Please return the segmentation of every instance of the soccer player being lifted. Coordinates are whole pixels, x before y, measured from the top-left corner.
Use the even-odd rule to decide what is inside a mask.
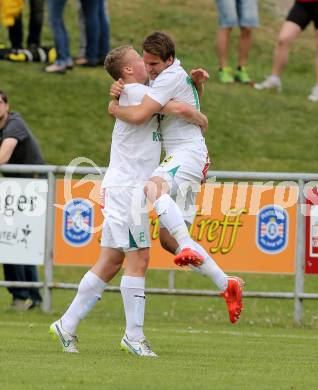
[[[188,228],[193,222],[196,210],[194,206],[196,194],[208,170],[209,160],[206,144],[200,127],[172,114],[165,115],[160,123],[163,147],[166,153],[165,159],[154,171],[145,189],[148,198],[152,203],[160,221],[160,237],[161,245],[167,250],[175,255],[175,263],[181,266],[188,265],[194,268],[202,274],[207,276],[216,284],[226,301],[230,319],[233,324],[239,319],[243,305],[242,300],[242,292],[244,283],[240,278],[226,275],[204,249],[196,242],[191,239]],[[191,79],[181,66],[179,61],[175,56],[175,43],[168,34],[160,32],[154,32],[145,38],[142,46],[143,52],[143,57],[150,80],[150,87],[140,105],[126,106],[119,105],[118,100],[114,99],[109,103],[109,113],[113,115],[118,119],[134,124],[139,124],[149,120],[154,114],[159,112],[169,101],[185,102],[200,110],[198,92],[194,84],[193,79],[200,87],[202,81],[206,81],[208,76],[198,72],[194,72]],[[116,97],[120,96],[123,85],[120,80],[112,85],[111,96]],[[175,201],[177,196],[182,198],[183,213]]]
[[[100,256],[96,264],[84,276],[80,282],[76,296],[67,310],[60,319],[51,324],[50,331],[60,342],[64,351],[78,353],[76,331],[80,322],[97,303],[109,281],[117,274],[126,258],[125,268],[120,287],[124,305],[126,320],[126,330],[120,346],[130,353],[141,356],[157,357],[146,340],[143,330],[145,303],[145,274],[148,266],[150,241],[148,213],[143,206],[145,202],[144,185],[160,162],[161,143],[157,133],[158,124],[157,116],[150,116],[140,124],[131,124],[117,119],[113,130],[110,163],[102,184],[104,191],[104,200],[103,211],[105,218],[103,225]],[[148,77],[143,59],[131,46],[123,46],[111,51],[106,57],[105,68],[115,80],[122,78],[125,85],[118,103],[126,106],[139,105],[149,89],[146,85]],[[163,113],[181,115],[185,120],[196,123],[203,128],[207,127],[207,118],[190,105],[171,101],[163,109]]]

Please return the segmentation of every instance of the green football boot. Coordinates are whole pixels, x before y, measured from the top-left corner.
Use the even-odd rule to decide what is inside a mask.
[[[224,84],[226,84],[233,83],[234,81],[232,69],[229,67],[223,67],[225,68],[220,68],[218,75],[219,75],[219,81]]]
[[[235,80],[236,81],[240,82],[244,84],[247,84],[251,82],[251,80],[248,73],[247,67],[243,66],[242,67],[238,67],[236,71],[234,76]]]

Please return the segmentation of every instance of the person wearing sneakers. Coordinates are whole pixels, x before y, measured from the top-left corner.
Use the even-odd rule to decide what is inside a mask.
[[[102,233],[100,257],[95,265],[84,276],[81,281],[76,295],[70,306],[60,319],[51,324],[50,331],[60,342],[64,351],[74,353],[78,352],[76,344],[77,340],[76,333],[80,320],[84,318],[101,297],[107,283],[119,272],[125,256],[126,264],[120,287],[123,300],[126,319],[126,329],[125,334],[121,341],[121,348],[130,353],[141,356],[156,357],[145,337],[143,330],[145,305],[145,274],[148,266],[150,241],[149,230],[149,223],[147,211],[143,208],[144,198],[143,188],[144,182],[159,163],[161,150],[161,142],[156,130],[158,126],[157,115],[139,125],[133,125],[117,120],[113,132],[112,139],[110,163],[102,185],[105,190],[103,198],[104,202],[103,211],[105,218]],[[144,63],[140,55],[130,46],[126,45],[113,50],[106,56],[105,67],[109,74],[116,80],[120,77],[124,80],[125,86],[120,99],[120,105],[139,104],[149,89],[144,85],[148,79]],[[170,101],[163,110],[167,112],[183,115],[188,120],[204,124],[207,119],[190,105]]]
[[[219,17],[219,23],[220,27],[218,32],[216,45],[219,64],[219,82],[226,84],[233,83],[235,80],[242,83],[246,84],[251,82],[248,72],[247,65],[250,48],[252,40],[252,29],[259,26],[259,22],[257,0],[216,0]],[[234,73],[228,63],[228,57],[230,37],[232,29],[238,25],[240,28],[239,51],[238,66]]]
[[[226,300],[231,322],[234,323],[239,319],[242,308],[242,295],[243,281],[236,277],[228,277],[202,247],[196,242],[191,239],[188,229],[195,217],[195,199],[201,183],[204,179],[208,169],[209,161],[208,153],[200,127],[172,115],[164,115],[160,121],[160,128],[166,156],[160,165],[152,174],[150,179],[145,187],[145,192],[148,199],[152,203],[160,221],[160,242],[164,248],[175,255],[175,263],[180,266],[189,265],[193,267],[202,274],[209,277],[217,286]],[[142,46],[144,59],[150,79],[150,88],[141,104],[128,107],[120,106],[116,100],[112,100],[109,105],[109,112],[117,118],[129,123],[142,123],[150,118],[171,100],[185,102],[192,105],[199,110],[200,106],[198,93],[192,80],[181,66],[179,60],[175,58],[175,43],[167,33],[155,32],[146,37]],[[112,85],[111,96],[119,96],[122,86],[119,82]],[[206,80],[207,75],[199,73],[199,78],[193,77],[197,85]],[[182,203],[182,212],[178,206]]]
[[[73,60],[70,53],[69,40],[68,33],[64,23],[63,17],[66,4],[68,0],[48,0],[48,11],[50,23],[54,37],[54,42],[56,49],[57,54],[57,58],[55,62],[51,65],[47,66],[44,70],[46,73],[61,74],[65,74],[67,70],[73,69]]]
[[[314,102],[318,101],[318,0],[297,0],[290,10],[284,23],[280,31],[274,55],[271,75],[266,78],[263,82],[255,84],[256,90],[273,89],[279,92],[282,90],[281,79],[281,75],[288,61],[290,48],[292,44],[303,30],[312,22],[313,22],[315,30],[315,39],[317,55],[316,56],[315,70],[316,76],[316,83],[308,97],[308,99]]]

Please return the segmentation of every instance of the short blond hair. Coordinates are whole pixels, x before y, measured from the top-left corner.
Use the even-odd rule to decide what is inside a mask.
[[[112,50],[108,53],[105,59],[104,66],[105,69],[113,79],[117,80],[122,77],[122,70],[123,68],[126,64],[126,55],[128,51],[133,49],[134,48],[130,45],[123,45]]]

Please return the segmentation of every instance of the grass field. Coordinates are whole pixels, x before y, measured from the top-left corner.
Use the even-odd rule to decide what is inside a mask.
[[[58,342],[50,339],[47,329],[50,323],[61,315],[75,294],[71,291],[53,290],[53,312],[47,316],[36,309],[27,313],[14,313],[9,310],[9,294],[2,288],[0,313],[1,355],[0,368],[1,390],[49,390],[142,389],[234,389],[245,390],[274,389],[312,390],[317,388],[316,364],[318,341],[317,333],[318,325],[317,302],[305,302],[305,318],[303,327],[293,327],[293,302],[288,300],[274,300],[246,299],[244,312],[240,321],[235,325],[229,324],[225,304],[221,298],[171,297],[148,295],[146,314],[146,334],[154,350],[160,355],[158,359],[150,360],[127,355],[120,351],[119,344],[124,331],[123,309],[120,294],[107,293],[89,316],[79,327],[79,341],[80,354],[75,356],[62,353]],[[293,276],[267,276],[246,274],[247,290],[280,291],[291,291],[293,284]],[[176,276],[176,287],[213,288],[207,280],[189,272],[178,272]],[[85,269],[58,267],[55,271],[55,280],[77,282]],[[150,271],[148,279],[148,287],[167,287],[167,273]],[[306,291],[318,292],[317,277],[306,277]]]

